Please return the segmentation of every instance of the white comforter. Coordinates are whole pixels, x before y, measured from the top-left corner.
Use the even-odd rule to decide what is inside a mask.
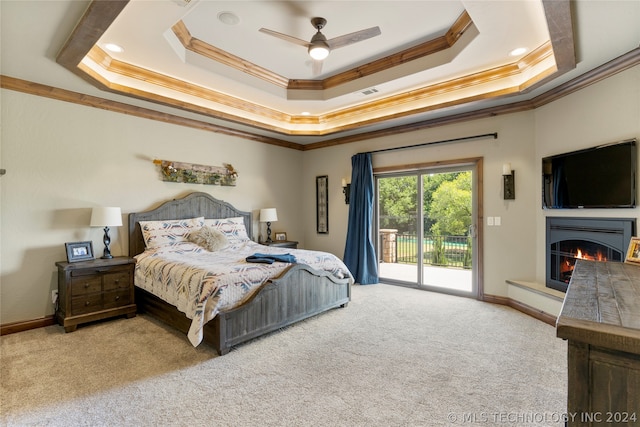
[[[281,248],[264,246],[251,241],[245,241],[215,252],[210,252],[195,244],[186,242],[150,249],[135,257],[137,261],[135,269],[135,285],[144,289],[176,307],[192,320],[188,337],[193,346],[197,346],[203,340],[203,328],[206,323],[215,317],[217,313],[238,306],[251,297],[256,290],[269,279],[279,276],[291,263],[275,262],[271,264],[245,262],[245,258],[256,253],[269,254],[281,254],[288,253],[294,255],[299,263],[308,265],[315,269],[327,271],[339,278],[349,278],[353,281],[347,268],[341,260],[334,255],[324,252]]]

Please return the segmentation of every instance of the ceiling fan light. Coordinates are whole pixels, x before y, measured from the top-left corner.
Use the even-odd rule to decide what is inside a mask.
[[[310,45],[308,51],[309,55],[315,60],[323,60],[328,56],[329,52],[329,48],[327,44],[323,42],[315,42]]]

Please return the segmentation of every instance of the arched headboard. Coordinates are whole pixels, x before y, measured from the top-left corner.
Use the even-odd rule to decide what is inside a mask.
[[[185,219],[203,216],[208,219],[220,219],[238,217],[243,217],[248,236],[252,239],[252,216],[251,212],[240,211],[228,203],[217,199],[206,193],[202,192],[194,192],[182,198],[168,201],[156,208],[148,211],[129,214],[129,256],[134,256],[141,253],[145,250],[145,245],[139,221],[153,221],[177,219]]]

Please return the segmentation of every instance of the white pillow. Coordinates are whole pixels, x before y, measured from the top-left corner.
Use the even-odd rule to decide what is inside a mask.
[[[199,229],[189,234],[188,240],[211,252],[214,252],[225,248],[228,244],[227,239],[223,233],[208,226],[204,226]]]
[[[141,228],[146,248],[153,248],[188,241],[188,234],[200,228],[204,225],[204,217],[197,218],[175,220],[147,221],[139,221]]]
[[[208,226],[223,233],[230,244],[237,244],[250,240],[246,230],[243,217],[233,217],[235,218],[215,219],[205,219],[204,222],[205,226]]]

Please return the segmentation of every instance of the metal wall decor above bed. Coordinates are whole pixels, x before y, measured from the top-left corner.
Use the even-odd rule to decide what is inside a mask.
[[[237,170],[230,164],[224,163],[223,166],[211,166],[165,160],[154,159],[153,163],[159,166],[163,182],[193,183],[211,185],[235,186],[238,176]]]

